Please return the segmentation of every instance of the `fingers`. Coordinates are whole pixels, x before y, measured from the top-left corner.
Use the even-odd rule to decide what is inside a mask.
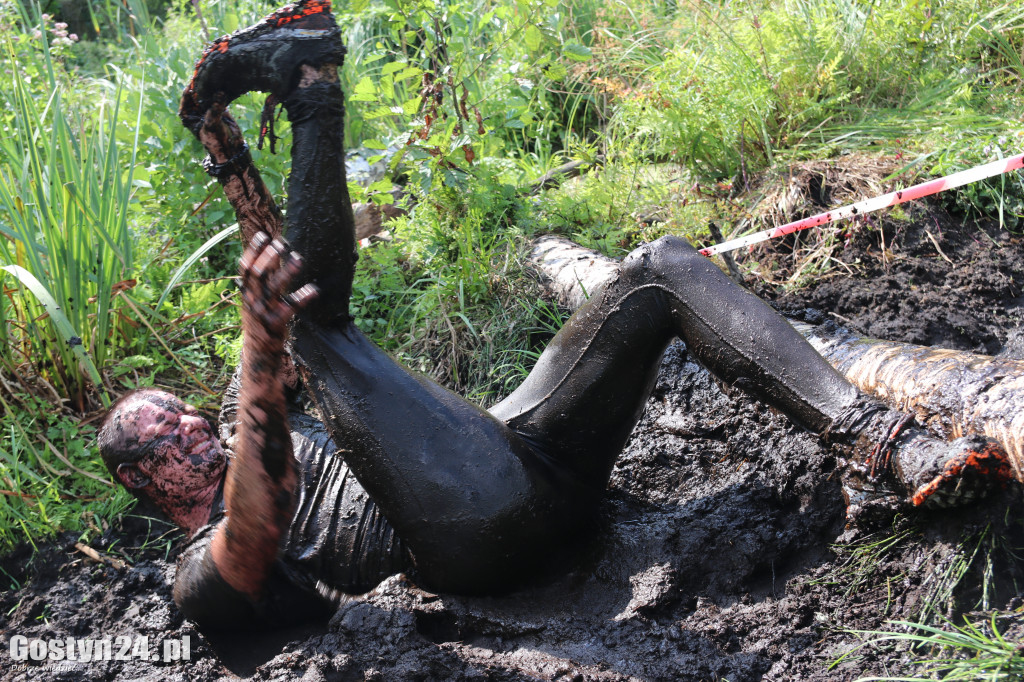
[[[302,265],[302,260],[299,254],[293,251],[285,251],[282,258],[273,264],[273,266],[280,266],[276,270],[272,270],[268,277],[267,287],[272,296],[281,296],[289,288],[294,277],[301,271]],[[288,248],[282,244],[283,248]]]
[[[291,294],[285,297],[285,301],[293,310],[297,311],[302,309],[310,302],[319,296],[319,288],[315,285],[310,283],[303,286]]]
[[[256,259],[262,252],[264,248],[270,240],[268,233],[260,231],[254,235],[249,245],[245,250],[239,264],[239,271],[242,276],[246,276],[251,269]]]
[[[255,277],[268,281],[272,279],[276,272],[280,269],[282,256],[287,253],[286,248],[279,240],[274,240],[267,244],[256,257],[251,268],[251,272]]]
[[[252,239],[239,264],[243,293],[243,300],[251,304],[273,307],[275,301],[294,311],[300,310],[319,295],[319,289],[313,284],[307,284],[291,294],[284,295],[294,278],[302,270],[302,260],[299,254],[291,250],[284,241],[270,238],[265,232],[258,232]],[[275,316],[267,308],[266,315]]]
[[[286,243],[278,239],[271,240],[265,232],[259,232],[254,237],[240,260],[239,269],[244,284],[247,279],[256,278],[276,293],[283,291],[283,286],[301,270],[301,258],[296,252],[290,251]]]

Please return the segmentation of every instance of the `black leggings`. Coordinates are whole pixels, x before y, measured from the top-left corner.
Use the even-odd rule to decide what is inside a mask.
[[[553,339],[522,386],[488,412],[396,363],[360,333],[347,314],[354,259],[353,220],[345,182],[342,93],[336,84],[317,83],[286,100],[294,135],[292,175],[289,182],[288,239],[305,260],[305,276],[322,287],[319,301],[300,315],[293,328],[292,353],[311,393],[348,464],[411,551],[425,587],[465,593],[508,589],[543,568],[591,519],[615,461],[637,421],[652,389],[661,357],[672,337],[682,337],[693,357],[721,379],[780,409],[796,422],[819,434],[859,400],[859,393],[766,304],[740,288],[684,241],[670,236],[638,249],[625,258],[617,278],[580,308]]]

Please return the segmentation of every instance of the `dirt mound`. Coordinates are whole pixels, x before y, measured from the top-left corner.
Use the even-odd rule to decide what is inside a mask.
[[[869,337],[990,354],[1000,353],[1012,338],[1011,350],[1020,346],[1020,330],[1024,312],[1024,239],[990,224],[965,223],[933,205],[910,205],[907,220],[872,222],[847,231],[845,244],[835,255],[836,260],[854,267],[855,276],[835,276],[839,269],[811,286],[782,294],[777,287],[755,286],[758,294],[775,301],[780,310],[795,312],[807,307],[820,310],[857,332]]]
[[[953,512],[905,513],[872,526],[846,530],[834,457],[813,438],[770,410],[737,394],[727,393],[677,345],[669,350],[648,409],[615,469],[603,511],[586,551],[573,566],[556,567],[554,579],[503,597],[471,598],[425,593],[396,575],[370,594],[342,604],[330,622],[266,636],[207,636],[182,619],[170,599],[174,552],[157,539],[166,529],[135,518],[103,538],[96,548],[124,548],[135,564],[123,570],[85,560],[68,537],[33,556],[25,548],[6,557],[0,566],[15,586],[0,597],[0,624],[5,632],[31,638],[149,636],[153,652],[162,640],[190,638],[190,660],[166,663],[137,660],[65,664],[61,671],[4,662],[1,679],[213,680],[231,672],[259,680],[494,679],[624,680],[629,679],[836,680],[909,671],[904,650],[860,648],[829,670],[830,665],[862,641],[850,630],[881,628],[890,620],[931,621],[975,610],[1016,608],[1024,602],[1017,585],[1024,584],[1024,553],[1024,499],[1016,488],[979,507]],[[935,230],[931,214],[906,226],[885,226],[885,252],[870,229],[854,234],[841,257],[861,261],[858,276],[827,279],[811,290],[785,294],[763,289],[782,309],[825,309],[863,334],[993,352],[1019,336],[1024,265],[1018,238],[991,228],[980,232],[943,217]],[[1017,615],[999,622],[1011,638],[1024,632],[1024,617]],[[926,228],[952,263],[939,254]]]

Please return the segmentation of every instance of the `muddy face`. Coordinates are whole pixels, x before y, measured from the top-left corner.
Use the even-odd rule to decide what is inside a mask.
[[[138,447],[147,453],[137,463],[137,468],[151,480],[153,487],[151,495],[155,498],[159,497],[186,498],[195,492],[203,490],[219,480],[226,468],[226,456],[209,423],[199,415],[196,408],[167,393],[152,393],[140,401],[132,416],[135,428],[139,434]]]

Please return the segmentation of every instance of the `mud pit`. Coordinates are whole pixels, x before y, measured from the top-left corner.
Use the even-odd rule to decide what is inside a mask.
[[[181,619],[170,598],[175,552],[157,540],[168,527],[132,517],[93,546],[125,552],[135,563],[125,570],[95,563],[74,550],[74,537],[46,546],[33,558],[25,547],[3,558],[0,568],[21,587],[0,596],[3,632],[41,638],[149,636],[151,652],[164,640],[190,637],[191,661],[163,664],[137,660],[66,664],[63,672],[3,663],[1,679],[212,680],[233,674],[264,680],[498,679],[624,680],[628,679],[833,680],[910,672],[903,649],[861,649],[830,670],[828,666],[860,641],[850,630],[885,627],[887,620],[918,620],[984,609],[1020,610],[1024,596],[1024,553],[1021,490],[1010,490],[990,500],[989,509],[909,514],[846,530],[834,458],[811,437],[771,411],[737,394],[727,394],[676,345],[670,349],[648,409],[615,469],[602,515],[576,565],[555,567],[553,578],[499,599],[427,594],[395,576],[369,595],[343,603],[329,623],[267,636],[208,637]],[[939,211],[920,210],[910,225],[886,225],[884,263],[877,231],[861,231],[840,254],[845,263],[862,262],[858,277],[836,277],[793,295],[760,290],[783,310],[826,310],[861,333],[889,339],[992,352],[1008,347],[1021,357],[1024,273],[1021,239],[992,228],[964,227]],[[998,621],[1008,640],[1024,640],[1024,617],[1020,613]],[[923,229],[929,228],[952,265],[941,257]]]

